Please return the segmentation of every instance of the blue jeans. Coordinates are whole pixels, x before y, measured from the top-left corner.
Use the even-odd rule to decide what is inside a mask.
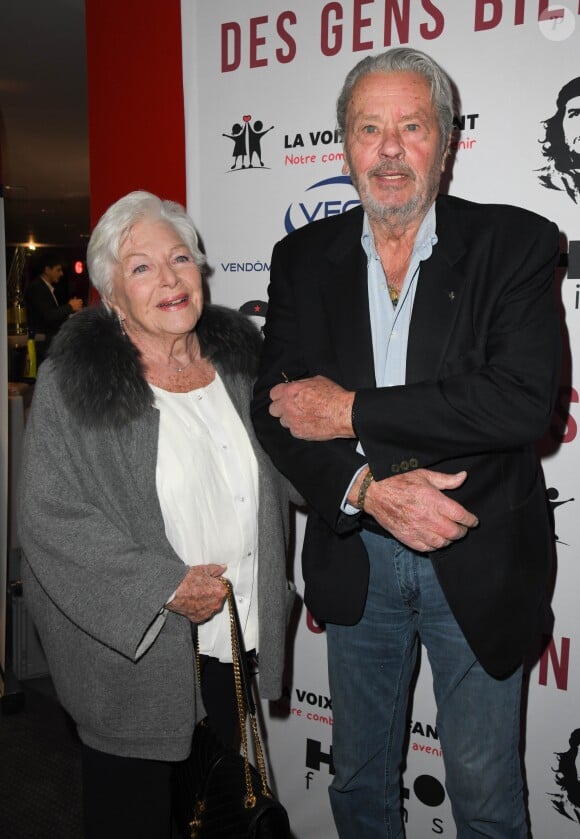
[[[365,531],[363,537],[370,560],[369,592],[363,617],[356,626],[327,625],[330,688],[333,706],[333,756],[336,773],[329,791],[333,813],[340,839],[397,839],[404,836],[401,799],[401,768],[407,723],[409,690],[420,642],[426,648],[433,676],[433,687],[438,710],[436,723],[444,760],[447,788],[459,839],[527,839],[528,833],[519,750],[522,668],[505,680],[497,680],[486,673],[475,658],[449,608],[429,559],[411,552],[395,541]]]

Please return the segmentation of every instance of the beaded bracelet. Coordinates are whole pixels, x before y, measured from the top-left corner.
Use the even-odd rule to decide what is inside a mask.
[[[374,477],[370,469],[369,469],[366,474],[361,483],[358,494],[356,505],[359,510],[364,510],[364,504],[367,492],[370,486],[374,479]]]

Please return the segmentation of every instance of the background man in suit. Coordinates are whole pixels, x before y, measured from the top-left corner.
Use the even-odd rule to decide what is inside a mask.
[[[50,342],[62,324],[67,320],[69,316],[83,307],[83,301],[77,297],[70,298],[67,303],[61,304],[55,295],[54,288],[63,276],[62,261],[48,257],[44,261],[44,266],[41,274],[30,283],[25,292],[25,298],[28,326],[34,333],[46,335],[45,342],[41,355],[42,358],[48,349]]]
[[[347,77],[336,108],[344,140],[346,165],[363,207],[302,227],[274,246],[262,363],[253,403],[254,422],[263,446],[310,504],[303,551],[306,604],[317,619],[327,623],[335,773],[330,792],[334,817],[341,839],[403,836],[400,785],[409,691],[421,641],[431,664],[448,790],[459,837],[521,838],[528,835],[518,748],[522,661],[542,618],[552,550],[545,492],[532,446],[548,425],[559,373],[559,329],[551,279],[559,250],[557,228],[545,219],[519,208],[481,205],[437,194],[452,131],[452,94],[448,77],[428,56],[403,47],[360,61]]]

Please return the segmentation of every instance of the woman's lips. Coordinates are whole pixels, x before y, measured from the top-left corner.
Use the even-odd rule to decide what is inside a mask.
[[[173,298],[169,300],[164,300],[157,304],[158,308],[164,309],[180,307],[180,306],[185,305],[189,302],[189,295],[180,295],[180,296]]]

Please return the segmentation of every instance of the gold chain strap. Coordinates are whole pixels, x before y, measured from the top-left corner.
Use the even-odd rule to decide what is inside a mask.
[[[226,587],[229,610],[233,667],[236,699],[238,710],[241,737],[242,755],[244,760],[246,791],[246,797],[244,803],[247,809],[255,806],[256,798],[254,794],[249,763],[246,718],[247,711],[242,689],[242,682],[240,664],[240,654],[233,610],[233,590],[229,580],[221,578]]]
[[[242,755],[244,762],[246,793],[244,801],[245,807],[249,809],[255,806],[257,800],[253,788],[248,751],[248,743],[246,717],[249,716],[252,735],[261,782],[262,794],[267,797],[272,797],[267,785],[266,767],[257,725],[256,715],[251,712],[246,703],[242,686],[242,680],[240,659],[241,655],[236,628],[235,615],[235,605],[232,584],[227,578],[219,577],[220,581],[226,586],[229,614],[233,667],[236,699],[241,737]],[[196,646],[196,665],[199,683],[201,687],[201,674],[199,648],[199,641]]]

